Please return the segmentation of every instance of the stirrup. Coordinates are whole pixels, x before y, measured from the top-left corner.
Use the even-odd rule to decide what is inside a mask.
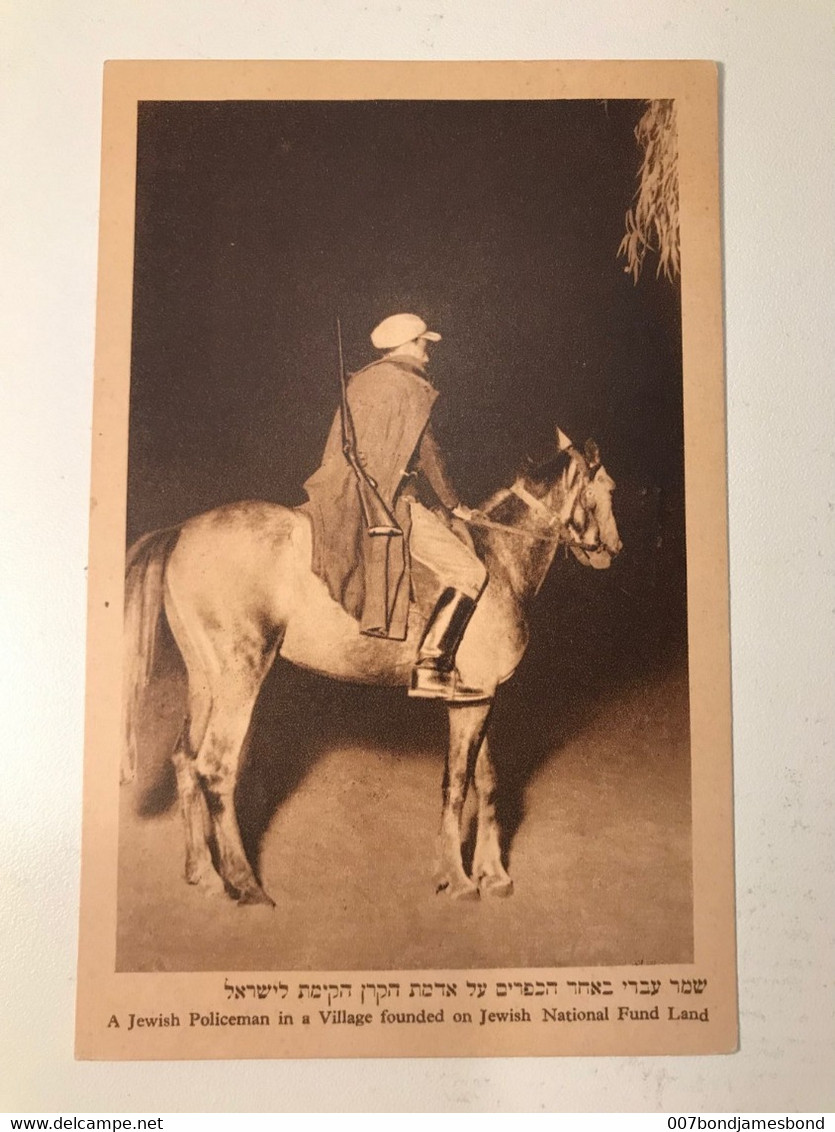
[[[413,670],[408,693],[410,697],[440,699],[453,703],[470,703],[483,702],[492,699],[492,694],[482,689],[471,687],[463,683],[457,668],[443,669],[431,661],[419,661]]]

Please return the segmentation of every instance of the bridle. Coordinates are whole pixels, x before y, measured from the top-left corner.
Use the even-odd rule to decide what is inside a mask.
[[[572,450],[572,461],[576,469],[575,480],[580,480],[575,486],[573,482],[568,492],[574,491],[569,519],[561,520],[558,514],[552,511],[538,498],[520,483],[515,483],[501,493],[493,502],[491,510],[506,499],[509,495],[513,495],[526,505],[530,512],[544,521],[545,529],[540,532],[527,531],[486,517],[475,515],[467,519],[468,524],[524,538],[530,541],[550,542],[554,541],[565,546],[567,550],[573,548],[589,553],[595,553],[607,549],[600,540],[599,529],[596,543],[586,543],[584,539],[586,526],[581,530],[574,520],[574,513],[581,495],[589,485],[600,465],[596,466],[589,475],[583,476],[581,468],[589,466],[576,450]]]
[[[585,498],[602,466],[598,459],[593,465],[572,446],[568,450],[571,454],[575,472],[573,480],[568,489],[569,496],[573,490],[574,495],[568,520],[565,525],[569,536],[565,541],[566,546],[588,553],[596,553],[604,550],[612,553],[611,549],[604,544],[600,536],[600,525],[596,522],[597,539],[595,543],[586,542],[585,537],[590,524],[588,518],[595,510],[595,506],[590,507]],[[581,527],[574,519],[579,504],[584,521]]]

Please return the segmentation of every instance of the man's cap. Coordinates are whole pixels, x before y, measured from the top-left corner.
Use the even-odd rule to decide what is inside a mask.
[[[422,338],[434,342],[441,341],[441,336],[438,332],[428,330],[426,323],[418,315],[406,313],[400,313],[388,317],[378,324],[371,333],[371,342],[375,348],[383,350],[390,350],[409,342]]]

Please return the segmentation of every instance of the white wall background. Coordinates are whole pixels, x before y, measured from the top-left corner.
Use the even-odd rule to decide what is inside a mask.
[[[470,1110],[809,1111],[832,1106],[832,755],[833,361],[835,9],[829,0],[596,0],[271,0],[29,0],[5,7],[2,35],[1,280],[0,590],[3,742],[0,836],[0,979],[0,1109],[32,1111]],[[71,1059],[79,856],[87,520],[98,193],[101,69],[105,58],[137,58],[709,58],[723,64],[723,156],[739,942],[742,1044],[738,1054],[719,1058],[344,1063],[77,1064]]]

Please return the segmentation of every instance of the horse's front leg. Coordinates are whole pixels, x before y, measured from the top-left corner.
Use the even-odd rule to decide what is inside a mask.
[[[476,842],[473,863],[473,879],[482,892],[498,896],[509,896],[513,891],[513,882],[502,864],[498,822],[496,818],[495,801],[497,785],[496,775],[489,748],[489,739],[485,736],[481,744],[475,766],[474,779],[478,805]]]
[[[484,703],[449,707],[449,747],[443,787],[443,803],[438,860],[435,877],[437,891],[445,890],[451,897],[459,899],[478,899],[478,887],[467,875],[463,867],[461,847],[461,819],[472,769],[484,734],[492,703]]]

